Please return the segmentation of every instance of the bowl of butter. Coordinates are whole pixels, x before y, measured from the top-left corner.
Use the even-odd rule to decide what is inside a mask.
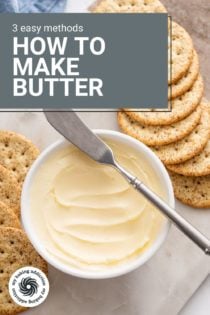
[[[34,163],[29,171],[23,186],[21,201],[21,213],[23,226],[31,242],[40,255],[50,264],[56,268],[68,274],[82,278],[95,279],[111,278],[125,274],[139,267],[149,260],[160,247],[166,238],[170,227],[170,222],[147,200],[128,183],[113,167],[97,163],[66,140],[60,140],[45,149]],[[129,136],[116,131],[104,130],[93,131],[111,147],[118,162],[147,185],[170,205],[174,208],[174,196],[171,181],[165,168],[156,155],[145,145]]]

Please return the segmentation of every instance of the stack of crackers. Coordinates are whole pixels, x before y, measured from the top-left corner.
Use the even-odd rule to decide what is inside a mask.
[[[4,131],[0,131],[0,315],[13,315],[25,310],[25,308],[18,305],[11,299],[8,290],[9,277],[18,269],[25,266],[33,266],[39,268],[44,272],[47,273],[47,264],[37,253],[30,243],[21,227],[20,220],[20,198],[22,185],[25,177],[32,163],[37,157],[39,152],[33,143],[21,135],[12,132]]]
[[[198,55],[194,48],[192,40],[190,36],[185,29],[175,22],[171,23],[172,34],[168,41],[168,52],[169,56],[168,73],[168,99],[173,111],[167,113],[161,112],[135,112],[135,109],[124,109],[118,113],[118,122],[121,129],[126,133],[134,137],[149,146],[158,156],[166,166],[171,177],[176,197],[183,202],[194,207],[210,207],[210,106],[208,102],[203,100],[203,93],[204,87],[203,80],[200,74]],[[167,11],[160,1],[156,0],[102,0],[93,7],[92,11],[98,13],[107,12],[114,12],[119,13],[128,12],[153,13]]]

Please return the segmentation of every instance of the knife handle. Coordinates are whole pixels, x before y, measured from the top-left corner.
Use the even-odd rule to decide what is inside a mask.
[[[127,179],[132,186],[142,194],[166,216],[187,236],[205,252],[205,254],[210,255],[210,240],[206,237],[198,230],[171,207],[143,183],[137,178],[133,176],[127,171],[122,167],[116,163],[115,167],[116,167],[121,174]]]

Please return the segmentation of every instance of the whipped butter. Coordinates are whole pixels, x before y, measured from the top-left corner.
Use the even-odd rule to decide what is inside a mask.
[[[102,270],[114,267],[119,264],[125,263],[144,252],[153,243],[164,220],[162,216],[141,194],[134,190],[122,176],[112,167],[100,164],[92,160],[78,149],[73,146],[69,146],[60,149],[52,154],[42,165],[39,169],[32,184],[30,195],[31,216],[38,234],[47,251],[58,260],[69,266],[90,270]],[[106,141],[113,150],[118,162],[141,180],[160,196],[164,198],[164,192],[154,171],[140,153],[131,148],[113,141]]]

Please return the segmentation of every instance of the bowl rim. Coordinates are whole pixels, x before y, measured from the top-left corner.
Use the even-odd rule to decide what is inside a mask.
[[[110,269],[98,272],[90,271],[72,267],[65,264],[57,260],[51,254],[47,252],[31,223],[29,207],[30,199],[30,187],[36,172],[45,160],[47,160],[50,155],[68,144],[73,145],[64,138],[53,143],[44,149],[32,165],[25,179],[22,190],[21,199],[21,220],[25,231],[31,243],[38,253],[51,265],[57,269],[67,274],[81,278],[90,279],[103,279],[112,278],[127,274],[141,266],[151,258],[158,250],[165,241],[169,231],[171,223],[166,217],[166,219],[157,237],[150,247],[146,251],[127,263],[118,265]],[[167,201],[170,206],[174,208],[175,202],[174,194],[172,184],[168,173],[160,160],[151,149],[141,142],[127,135],[117,131],[102,129],[94,129],[93,131],[99,136],[108,137],[108,139],[116,140],[131,146],[144,155],[147,156],[153,169],[156,168],[157,174],[162,180],[165,186],[164,189],[167,195]]]

